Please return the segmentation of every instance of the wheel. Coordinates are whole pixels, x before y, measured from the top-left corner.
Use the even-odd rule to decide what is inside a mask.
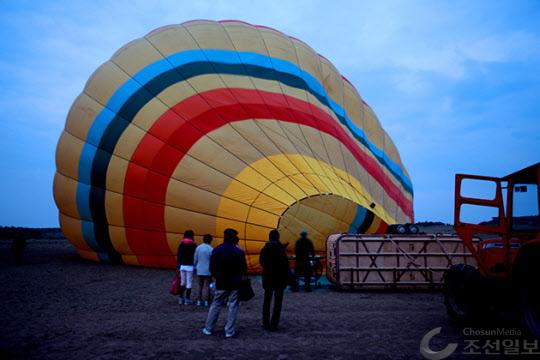
[[[517,293],[519,297],[518,302],[518,309],[521,323],[527,332],[534,338],[540,340],[540,286],[538,282],[540,278],[540,265],[538,261],[540,258],[540,245],[536,244],[531,246],[524,245],[516,256],[513,266],[512,273],[512,279],[516,287]]]
[[[412,234],[417,234],[419,233],[419,229],[417,225],[413,224],[408,224],[407,227],[407,233]]]
[[[449,316],[453,321],[460,323],[468,322],[477,317],[478,313],[476,290],[480,281],[480,274],[478,270],[470,265],[458,264],[450,267],[445,273],[443,287],[444,302]]]
[[[396,233],[402,235],[406,233],[407,231],[406,227],[403,225],[402,224],[398,224],[396,227]]]
[[[525,288],[520,291],[521,305],[521,310],[522,320],[523,324],[530,335],[536,339],[540,341],[540,297],[538,293],[538,289],[533,289],[533,283],[529,283],[529,287]]]

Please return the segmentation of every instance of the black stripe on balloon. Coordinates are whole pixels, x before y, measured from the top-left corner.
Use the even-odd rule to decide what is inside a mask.
[[[93,218],[95,235],[99,245],[106,251],[113,262],[121,262],[121,255],[113,248],[108,229],[108,222],[106,216],[104,190],[106,186],[106,174],[112,154],[117,143],[123,132],[143,106],[147,104],[153,97],[172,85],[190,78],[205,74],[214,73],[248,76],[270,80],[275,80],[291,87],[302,89],[312,94],[325,106],[330,107],[327,98],[313,91],[303,79],[294,75],[259,66],[242,64],[228,64],[204,62],[194,62],[171,69],[157,76],[127,99],[124,104],[107,127],[98,146],[98,153],[92,162],[91,177],[92,184],[90,198],[90,210]],[[373,154],[381,164],[385,165],[408,192],[412,194],[412,190],[386,163],[383,157]],[[354,137],[365,146],[369,148],[366,140],[350,131]],[[335,114],[341,123],[347,127],[345,118],[339,114]]]
[[[357,233],[361,234],[366,233],[366,232],[372,224],[374,219],[374,213],[368,210],[367,209],[366,214],[362,223],[358,228]]]

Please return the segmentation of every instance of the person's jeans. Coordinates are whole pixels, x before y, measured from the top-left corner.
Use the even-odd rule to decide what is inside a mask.
[[[206,329],[212,332],[219,317],[221,308],[228,303],[228,311],[227,322],[225,328],[225,334],[228,336],[233,335],[235,331],[235,326],[239,304],[238,297],[238,290],[220,290],[216,289],[213,301],[210,307],[205,325]]]
[[[307,264],[302,266],[295,269],[296,283],[296,288],[298,288],[298,277],[303,275],[304,277],[304,288],[307,290],[311,290],[311,284],[312,270],[311,265]]]
[[[207,301],[210,301],[210,291],[209,287],[211,280],[211,276],[198,276],[198,285],[199,291],[198,296],[198,300],[201,301],[204,299]],[[205,292],[206,292],[206,296],[203,296]]]
[[[283,288],[267,288],[264,293],[263,312],[263,326],[272,329],[276,330],[279,324],[280,316],[282,305],[284,290]],[[270,320],[270,309],[272,297],[274,297],[274,305],[272,314],[272,318]]]

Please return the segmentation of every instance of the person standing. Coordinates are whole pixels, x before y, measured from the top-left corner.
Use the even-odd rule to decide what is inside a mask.
[[[206,233],[203,237],[203,243],[196,247],[194,258],[194,266],[198,280],[198,297],[197,306],[209,306],[210,294],[210,288],[209,288],[211,280],[210,265],[210,259],[212,251],[211,243],[213,239],[212,235]],[[202,295],[206,292],[206,296]]]
[[[262,249],[260,255],[259,262],[262,267],[262,279],[264,291],[263,314],[263,329],[271,331],[276,331],[278,327],[279,323],[284,291],[288,284],[290,279],[290,272],[288,260],[284,247],[279,241],[280,235],[276,229],[269,232],[269,240]],[[274,299],[274,305],[271,319],[270,316],[270,311],[272,296]]]
[[[188,305],[192,303],[190,298],[192,289],[194,254],[196,249],[196,245],[193,239],[194,238],[194,234],[192,230],[187,230],[184,234],[183,240],[180,243],[177,252],[177,265],[180,272],[180,287],[178,303]],[[184,292],[186,296],[184,298]]]
[[[235,326],[239,304],[238,293],[243,277],[247,274],[247,265],[244,252],[241,248],[237,246],[239,240],[237,231],[229,228],[224,231],[224,242],[215,248],[212,252],[210,260],[210,271],[215,280],[215,292],[213,301],[209,309],[205,325],[201,332],[206,335],[212,335],[213,330],[218,319],[221,308],[227,304],[228,306],[228,315],[225,330],[225,334],[226,338],[231,338],[236,334],[235,330]]]
[[[296,262],[295,260],[295,264],[296,288],[298,288],[298,276],[303,274],[304,278],[304,287],[306,292],[310,292],[311,290],[312,263],[314,259],[314,249],[312,241],[307,237],[308,234],[306,230],[302,230],[300,233],[300,238],[296,241],[295,248]]]

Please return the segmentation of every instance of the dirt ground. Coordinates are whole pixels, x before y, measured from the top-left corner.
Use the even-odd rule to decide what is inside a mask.
[[[279,332],[267,333],[261,327],[262,286],[255,280],[256,298],[241,305],[237,326],[238,337],[226,340],[222,329],[225,319],[225,311],[221,316],[217,333],[209,338],[201,333],[207,310],[199,307],[178,305],[176,298],[167,292],[174,271],[92,263],[79,258],[66,240],[33,240],[28,242],[22,266],[14,266],[9,240],[0,242],[0,358],[28,359],[339,359],[422,359],[418,346],[425,333],[440,326],[443,332],[431,341],[431,347],[438,351],[452,341],[460,345],[450,359],[460,358],[477,359],[483,356],[463,355],[464,337],[461,330],[448,321],[440,292],[361,292],[349,293],[323,289],[308,293],[286,293]]]

